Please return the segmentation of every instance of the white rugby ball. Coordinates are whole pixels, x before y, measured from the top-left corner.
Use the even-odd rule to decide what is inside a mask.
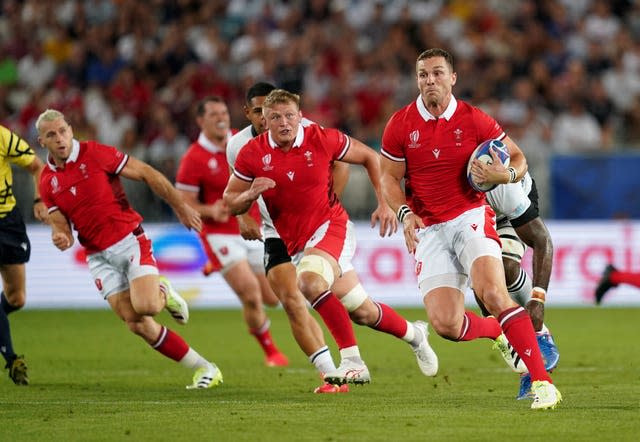
[[[510,162],[510,155],[507,146],[502,141],[495,139],[491,139],[483,142],[478,145],[469,158],[467,166],[467,178],[470,185],[477,191],[486,192],[491,190],[498,186],[495,184],[479,184],[474,181],[471,174],[471,166],[474,159],[477,159],[486,164],[493,164],[493,158],[490,153],[491,148],[498,154],[498,156],[505,167],[508,167]]]

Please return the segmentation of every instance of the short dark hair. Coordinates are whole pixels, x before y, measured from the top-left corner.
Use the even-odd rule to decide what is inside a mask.
[[[259,97],[266,96],[277,87],[269,83],[263,82],[258,82],[253,85],[247,90],[246,97],[246,102],[249,103],[255,97]]]
[[[432,48],[422,52],[417,58],[416,62],[427,59],[438,57],[443,57],[453,73],[454,69],[453,57],[450,53],[443,49],[437,48]]]
[[[198,103],[196,111],[197,116],[200,117],[204,115],[205,113],[205,107],[207,103],[212,102],[226,104],[223,98],[219,96],[208,96],[200,100]]]

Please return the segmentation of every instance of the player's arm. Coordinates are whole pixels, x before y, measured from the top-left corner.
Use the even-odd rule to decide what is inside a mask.
[[[178,189],[179,194],[185,202],[200,214],[201,218],[208,218],[221,223],[227,222],[229,218],[229,211],[221,198],[212,204],[203,204],[198,198],[198,193],[182,189]]]
[[[418,240],[416,234],[416,229],[425,227],[422,220],[409,209],[404,192],[402,188],[402,181],[405,175],[406,165],[404,161],[394,161],[381,155],[380,157],[381,177],[381,185],[382,193],[387,203],[396,215],[398,220],[403,224],[403,232],[407,248],[410,253],[414,253]]]
[[[31,174],[34,181],[34,199],[33,212],[36,219],[47,224],[48,220],[48,213],[47,208],[40,197],[39,188],[40,177],[44,167],[44,163],[35,155],[34,159],[25,169]]]
[[[261,226],[248,212],[236,215],[240,234],[244,240],[262,240]],[[236,154],[235,156],[229,148],[232,148],[231,143],[228,143],[226,152],[229,165],[230,176],[233,176],[233,169],[232,165],[235,164]],[[228,214],[228,209],[225,203],[225,209]]]
[[[341,161],[336,161],[333,163],[332,170],[333,190],[339,198],[344,190],[347,184],[349,176],[349,164]]]
[[[536,217],[523,225],[514,228],[517,234],[523,242],[533,249],[533,287],[544,289],[544,293],[534,294],[531,300],[527,303],[526,307],[530,314],[535,330],[540,330],[544,319],[544,303],[537,299],[544,301],[544,294],[547,290],[551,275],[553,259],[553,246],[551,237],[544,223],[540,217]]]
[[[374,228],[378,221],[380,222],[379,233],[381,237],[397,232],[397,220],[394,213],[386,203],[382,192],[381,183],[381,176],[379,154],[368,146],[358,140],[350,137],[350,146],[346,153],[340,160],[348,163],[361,165],[366,169],[369,179],[373,186],[378,204],[371,217],[371,227]]]
[[[240,179],[232,174],[223,194],[224,201],[233,215],[237,215],[245,213],[264,191],[275,187],[275,181],[266,177],[256,177],[253,181],[249,182]]]
[[[69,222],[62,212],[59,210],[55,210],[48,215],[48,223],[51,227],[52,231],[52,242],[59,250],[63,251],[71,247],[74,243],[74,239]]]
[[[186,227],[200,232],[202,226],[200,214],[182,199],[180,194],[164,175],[146,163],[130,156],[125,166],[119,174],[130,179],[145,182],[151,189],[154,193],[164,200],[171,206],[179,220]]]

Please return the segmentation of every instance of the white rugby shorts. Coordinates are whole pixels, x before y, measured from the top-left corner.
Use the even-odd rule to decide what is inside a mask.
[[[88,255],[86,259],[95,284],[104,299],[111,295],[127,290],[130,286],[129,282],[141,276],[158,274],[157,264],[153,255],[151,241],[144,232],[136,236],[132,233],[103,251]]]
[[[475,259],[481,256],[493,256],[501,262],[501,247],[495,224],[495,214],[489,206],[483,206],[469,210],[449,221],[443,223],[432,225],[418,231],[417,236],[419,240],[415,253],[416,265],[415,269],[420,290],[423,295],[432,290],[439,287],[451,287],[464,291],[468,284],[471,267]]]
[[[224,274],[235,264],[243,260],[247,260],[254,273],[259,274],[264,272],[264,265],[263,261],[264,253],[264,246],[263,242],[256,240],[245,240],[238,234],[207,234],[205,238],[210,249],[206,252],[212,252],[220,263],[221,267],[220,272]]]

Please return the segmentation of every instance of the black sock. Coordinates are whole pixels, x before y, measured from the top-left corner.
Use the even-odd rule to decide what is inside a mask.
[[[3,291],[0,295],[0,304],[3,308],[0,308],[0,352],[6,361],[7,363],[11,362],[15,359],[15,355],[12,344],[9,322],[5,309],[5,305],[9,305],[5,297]]]
[[[10,304],[7,299],[3,291],[0,294],[0,306],[1,308],[7,315],[19,309],[19,307],[16,307]]]

